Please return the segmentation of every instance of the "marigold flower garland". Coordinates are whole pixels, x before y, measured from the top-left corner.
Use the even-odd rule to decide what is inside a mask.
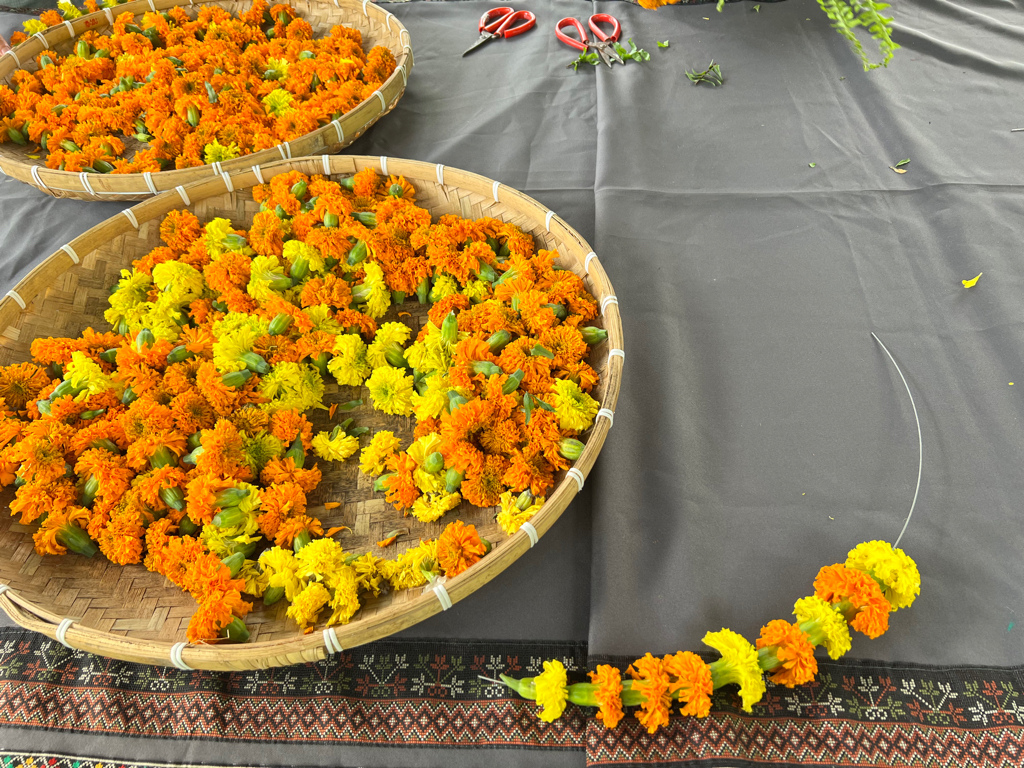
[[[138,20],[129,12],[118,15],[108,35],[89,30],[78,37],[73,53],[63,57],[48,49],[37,55],[38,71],[17,70],[10,87],[0,84],[0,141],[39,145],[49,168],[75,172],[128,173],[197,167],[268,149],[311,132],[348,112],[379,89],[396,68],[395,55],[380,45],[364,53],[360,31],[339,25],[323,38],[314,40],[312,27],[288,5],[256,0],[237,18],[219,6],[199,6],[194,19],[181,7],[143,14]],[[83,14],[69,2],[61,2],[61,12],[51,10],[23,26],[30,35]],[[95,0],[85,0],[86,11],[95,12],[101,8]],[[17,32],[11,42],[23,42],[27,37]]]
[[[920,591],[920,575],[914,561],[901,550],[883,541],[869,541],[851,549],[845,562],[821,568],[814,582],[815,594],[796,601],[793,613],[797,621],[773,620],[763,627],[755,645],[729,629],[706,633],[702,642],[718,652],[720,657],[709,664],[692,652],[682,652],[658,658],[648,653],[627,668],[630,679],[623,681],[621,671],[610,665],[598,665],[587,683],[568,684],[566,670],[559,660],[543,661],[543,672],[536,677],[517,679],[501,674],[501,683],[542,707],[537,717],[549,723],[561,716],[567,702],[599,708],[596,717],[608,728],[614,728],[624,716],[623,707],[639,707],[634,716],[651,733],[668,724],[673,703],[682,704],[678,713],[700,718],[709,715],[712,691],[730,684],[737,685],[743,711],[750,713],[766,691],[764,673],[770,673],[771,682],[791,688],[812,681],[817,671],[814,647],[823,646],[832,660],[842,657],[851,647],[850,627],[874,639],[887,630],[889,614],[911,605]]]
[[[437,222],[414,202],[415,189],[402,177],[382,178],[369,168],[342,182],[287,171],[252,191],[261,208],[246,231],[223,217],[203,224],[188,210],[171,211],[158,226],[162,244],[123,269],[104,315],[114,331],[86,330],[80,338],[35,339],[31,347],[33,361],[0,368],[0,483],[17,486],[10,510],[23,524],[40,523],[33,540],[39,554],[102,554],[117,564],[142,563],[192,594],[199,606],[188,627],[189,641],[244,640],[251,599],[288,602],[287,615],[305,630],[318,622],[347,623],[366,598],[459,575],[491,550],[474,527],[455,520],[434,540],[423,541],[392,559],[343,549],[306,506],[322,475],[309,452],[327,462],[354,459],[396,509],[431,523],[466,502],[498,508],[497,523],[510,535],[541,508],[557,473],[582,454],[578,435],[592,425],[599,404],[589,394],[599,378],[586,361],[589,346],[608,337],[605,331],[584,324],[598,315],[597,303],[575,273],[554,267],[555,251],[535,250],[533,238],[501,220],[442,216]],[[417,418],[412,445],[385,429],[360,442],[369,430],[343,416],[363,400],[330,406],[345,419],[328,431],[315,432],[307,413],[322,408],[327,376],[346,386],[366,385],[373,408],[384,413]],[[432,306],[418,334],[401,321],[380,322],[392,306],[413,296]]]

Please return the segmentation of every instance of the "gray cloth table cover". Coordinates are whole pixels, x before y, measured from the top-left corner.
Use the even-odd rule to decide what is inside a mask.
[[[417,60],[403,101],[349,151],[438,162],[487,175],[542,200],[591,241],[617,290],[626,338],[625,380],[612,432],[584,493],[534,551],[453,610],[408,630],[410,636],[589,640],[591,658],[698,650],[703,632],[727,626],[753,639],[764,621],[787,617],[822,565],[838,561],[859,541],[897,537],[910,504],[917,475],[917,436],[903,384],[869,333],[876,332],[901,364],[917,402],[925,444],[921,497],[901,545],[918,561],[923,577],[922,595],[912,608],[893,615],[889,633],[874,642],[857,636],[850,657],[939,664],[1024,664],[1021,496],[1024,280],[1020,241],[1024,160],[1024,114],[1024,25],[1017,0],[905,0],[896,7],[898,52],[890,69],[867,73],[812,0],[790,0],[753,11],[750,3],[644,11],[624,3],[529,0],[515,4],[538,13],[538,30],[457,58],[475,38],[475,21],[493,2],[410,3],[391,7],[411,32]],[[54,200],[7,178],[0,180],[3,291],[66,241],[124,206]],[[553,38],[555,19],[611,10],[652,60],[624,67],[566,70],[573,53]],[[303,751],[302,764],[426,765],[480,763],[480,753],[347,748]],[[227,749],[197,743],[162,758],[297,763],[287,748]],[[582,765],[578,753],[495,750],[485,758],[495,764]],[[723,87],[692,87],[684,73],[713,59],[723,66]],[[0,30],[8,33],[18,17],[3,15]],[[96,753],[124,748],[96,740]],[[888,167],[909,157],[906,175]],[[970,291],[959,282],[985,272]]]

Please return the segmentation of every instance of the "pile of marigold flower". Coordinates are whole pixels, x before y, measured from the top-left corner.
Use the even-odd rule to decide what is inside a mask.
[[[797,600],[793,613],[797,621],[773,620],[764,626],[754,645],[729,628],[705,634],[702,642],[718,652],[719,658],[709,664],[693,652],[683,651],[659,658],[648,653],[628,667],[626,681],[617,667],[602,664],[588,674],[592,682],[568,684],[566,667],[558,660],[544,661],[542,675],[518,680],[502,674],[501,681],[520,695],[541,705],[540,719],[551,723],[563,714],[567,702],[599,708],[596,717],[608,728],[615,728],[624,716],[623,707],[639,707],[634,716],[651,733],[668,724],[672,706],[680,704],[679,714],[705,718],[710,712],[712,691],[727,685],[737,684],[742,710],[749,713],[766,691],[765,672],[773,683],[792,688],[813,681],[818,669],[814,648],[822,645],[831,659],[838,659],[851,649],[851,628],[873,639],[887,631],[890,613],[911,605],[920,593],[920,574],[914,561],[902,551],[883,541],[864,542],[849,552],[845,562],[821,568],[814,582],[815,594]]]
[[[46,153],[47,167],[75,172],[128,173],[195,167],[264,150],[309,133],[348,112],[379,88],[395,70],[396,61],[389,49],[378,46],[364,54],[360,31],[338,25],[323,39],[313,39],[312,26],[287,5],[257,0],[237,18],[218,6],[200,6],[194,20],[179,6],[162,13],[147,12],[137,21],[131,13],[120,13],[108,35],[86,30],[67,57],[48,49],[37,56],[38,71],[17,70],[10,86],[0,85],[0,142],[33,143]],[[29,34],[62,22],[62,12],[46,11],[40,19],[24,23]],[[82,13],[68,2],[60,4],[64,18],[74,18]],[[100,9],[95,0],[86,0],[87,11]],[[13,43],[26,39],[18,32]]]
[[[143,563],[193,595],[200,605],[187,630],[190,642],[245,638],[249,598],[290,602],[287,614],[305,629],[327,614],[328,624],[348,622],[365,597],[458,575],[490,549],[473,526],[453,521],[436,540],[423,541],[393,559],[345,551],[307,510],[307,496],[322,479],[309,455],[340,462],[358,453],[365,429],[349,419],[316,435],[307,413],[324,407],[325,378],[353,388],[365,384],[375,410],[417,419],[411,446],[386,429],[368,439],[359,456],[360,468],[399,510],[433,522],[465,500],[480,507],[499,506],[498,524],[511,535],[540,508],[556,474],[582,453],[579,433],[591,426],[599,404],[588,395],[598,376],[585,361],[589,344],[605,339],[606,331],[582,325],[597,315],[597,305],[576,274],[554,267],[555,251],[536,250],[531,236],[498,219],[439,218],[415,205],[413,187],[402,177],[384,179],[369,168],[342,182],[286,171],[253,191],[261,207],[247,231],[220,217],[204,224],[186,210],[171,211],[158,226],[162,244],[123,270],[104,314],[113,331],[86,330],[80,338],[35,339],[31,348],[33,361],[0,368],[0,483],[17,486],[10,510],[24,524],[39,522],[34,544],[40,554],[101,553],[116,564]],[[403,322],[378,322],[392,306],[414,296],[431,309],[416,338]],[[362,404],[354,399],[340,406],[343,414]]]

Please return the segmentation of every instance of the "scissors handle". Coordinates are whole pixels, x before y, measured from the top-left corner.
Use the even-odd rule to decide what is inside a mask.
[[[478,31],[482,33],[486,32],[494,34],[506,17],[514,13],[514,9],[510,7],[498,7],[488,10],[481,18],[478,25]]]
[[[599,13],[591,16],[588,23],[589,27],[600,41],[605,42],[613,42],[618,41],[621,33],[621,27],[620,23],[614,16],[604,13]],[[610,34],[605,34],[598,25],[600,23],[607,23],[611,24],[613,28]]]
[[[556,38],[563,43],[577,50],[586,51],[589,46],[589,40],[586,31],[583,26],[576,18],[566,17],[557,22],[555,29]],[[569,27],[574,28],[581,38],[578,40],[564,33],[562,30]]]
[[[532,12],[526,11],[517,11],[506,16],[499,21],[499,25],[494,33],[507,39],[524,33],[535,26],[536,22],[536,17]]]

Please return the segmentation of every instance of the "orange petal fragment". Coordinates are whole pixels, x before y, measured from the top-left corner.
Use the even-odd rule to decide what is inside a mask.
[[[407,312],[399,312],[398,315],[398,317],[407,316],[411,316],[411,313]]]
[[[337,403],[332,403],[328,410],[329,412],[329,419],[333,419],[337,411],[338,405]]]
[[[377,542],[377,546],[383,548],[394,544],[397,539],[397,534],[384,539]]]
[[[323,505],[325,509],[330,510],[340,507],[340,502],[327,502]]]
[[[339,526],[330,528],[326,531],[325,536],[328,537],[332,536],[342,531],[346,530],[351,531],[350,527],[344,526]]]

